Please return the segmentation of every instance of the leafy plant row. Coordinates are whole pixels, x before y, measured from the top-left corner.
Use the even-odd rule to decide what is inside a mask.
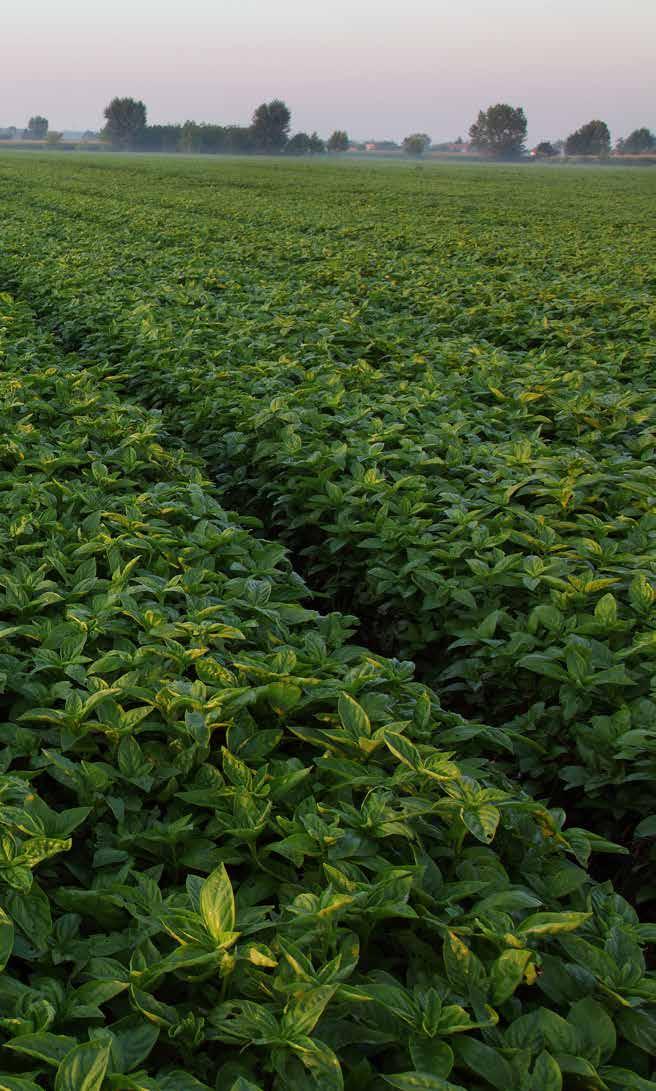
[[[610,886],[592,883],[585,869],[592,849],[613,849],[590,832],[564,828],[564,816],[535,802],[474,752],[485,729],[442,711],[434,693],[412,680],[411,665],[374,656],[348,643],[349,618],[317,615],[301,606],[305,590],[276,546],[253,537],[221,509],[199,463],[172,446],[157,417],[114,396],[97,369],[57,353],[23,307],[4,295],[0,299],[0,499],[3,714],[0,756],[0,1086],[8,1091],[158,1091],[424,1088],[435,1091],[547,1091],[572,1086],[651,1091],[656,1033],[656,982],[642,951],[655,933]]]
[[[132,165],[2,167],[12,219],[3,225],[4,265],[66,343],[79,346],[131,393],[164,412],[168,428],[204,453],[231,504],[255,513],[302,557],[314,588],[361,615],[375,644],[411,655],[452,705],[511,730],[516,762],[530,787],[562,801],[609,837],[633,842],[637,864],[631,884],[641,899],[655,894],[643,848],[656,831],[653,666],[656,649],[654,399],[649,232],[643,217],[650,183],[616,171],[602,178],[535,174],[529,184],[510,172],[392,172],[268,166]]]

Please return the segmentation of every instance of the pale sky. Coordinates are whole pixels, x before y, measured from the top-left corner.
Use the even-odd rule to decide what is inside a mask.
[[[606,119],[614,139],[643,124],[656,130],[656,0],[177,0],[18,0],[3,0],[0,54],[0,125],[24,126],[31,114],[45,114],[54,129],[99,129],[105,104],[116,94],[144,99],[150,122],[195,120],[247,124],[258,102],[281,96],[292,109],[292,128],[328,134],[335,128],[345,128],[353,138],[399,139],[410,132],[427,131],[435,141],[464,136],[480,108],[502,100],[524,107],[529,121],[529,142],[562,137],[592,118]]]

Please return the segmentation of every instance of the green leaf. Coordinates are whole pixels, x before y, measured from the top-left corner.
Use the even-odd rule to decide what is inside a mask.
[[[521,658],[518,665],[528,670],[545,676],[552,679],[563,682],[567,681],[568,676],[566,671],[558,662],[553,659],[536,653],[527,655]]]
[[[200,912],[208,931],[217,943],[221,943],[226,935],[233,933],[236,920],[236,911],[233,890],[225,866],[222,864],[213,871],[203,883],[200,894]]]
[[[347,693],[343,692],[339,697],[338,706],[339,715],[342,725],[349,735],[356,741],[360,738],[368,738],[371,734],[371,725],[368,715],[359,703]]]
[[[128,982],[107,980],[89,981],[82,985],[71,994],[69,1002],[69,1010],[73,1012],[82,1007],[98,1007],[113,998],[128,987]]]
[[[300,993],[289,1010],[284,1016],[283,1028],[285,1032],[295,1038],[298,1035],[305,1036],[310,1034],[313,1030],[335,992],[336,986],[320,986],[308,989]]]
[[[480,841],[485,844],[491,843],[494,838],[500,819],[500,812],[497,808],[489,804],[484,804],[477,807],[465,807],[462,812],[462,820],[469,831]]]
[[[397,758],[401,762],[414,771],[419,771],[422,765],[420,753],[415,746],[407,739],[403,735],[390,731],[384,730],[383,735],[384,741],[388,748]]]
[[[48,1031],[35,1034],[25,1034],[4,1043],[5,1047],[36,1058],[57,1067],[64,1058],[76,1045],[76,1040],[70,1036],[52,1034]]]
[[[421,729],[425,729],[429,726],[431,718],[431,701],[429,691],[424,690],[416,700],[413,713],[413,722]]]
[[[456,1085],[437,1075],[420,1071],[403,1073],[395,1075],[381,1075],[384,1081],[400,1091],[467,1091],[460,1085]]]
[[[532,957],[531,951],[524,949],[518,949],[510,948],[502,953],[493,963],[490,971],[491,999],[494,1004],[501,1004],[511,997],[521,983],[528,965]]]
[[[656,1081],[642,1077],[636,1073],[624,1068],[613,1066],[603,1066],[600,1071],[600,1075],[611,1087],[613,1091],[656,1091]]]
[[[556,1059],[562,1073],[566,1075],[573,1075],[584,1080],[592,1083],[592,1087],[596,1089],[599,1082],[596,1068],[587,1060],[581,1057],[562,1052],[557,1052]],[[555,1052],[555,1047],[551,1047]]]
[[[588,912],[565,912],[561,913],[538,913],[531,915],[521,922],[517,929],[519,935],[550,935],[573,931],[581,927],[593,915]]]
[[[656,1016],[650,1012],[632,1009],[623,1008],[616,1013],[616,1021],[619,1032],[632,1044],[643,1050],[650,1056],[656,1055]]]
[[[613,1021],[604,1007],[599,1003],[590,997],[586,997],[573,1004],[569,1012],[568,1021],[577,1029],[581,1045],[580,1050],[581,1054],[598,1066],[600,1062],[610,1059],[616,1050],[617,1038]]]
[[[648,580],[643,574],[639,574],[632,580],[629,591],[631,602],[638,610],[647,611],[653,605],[656,600],[656,591],[652,586]]]
[[[10,918],[0,906],[0,971],[4,970],[13,950],[14,940],[14,924]]]
[[[594,612],[595,618],[605,625],[612,625],[617,619],[617,603],[614,597],[611,593],[607,593],[597,602]]]
[[[275,711],[282,715],[285,712],[295,707],[302,700],[302,690],[297,686],[287,682],[269,683],[266,689],[268,699]]]
[[[480,961],[461,939],[454,932],[447,932],[443,946],[443,955],[447,977],[457,991],[466,995],[469,990],[479,985],[484,978],[484,970]]]
[[[123,1019],[111,1024],[111,1031],[121,1058],[121,1066],[120,1071],[128,1073],[135,1069],[144,1062],[152,1050],[158,1039],[160,1032],[160,1028],[135,1014],[127,1016]]]
[[[158,1077],[158,1091],[211,1091],[210,1087],[193,1076],[182,1070],[175,1070]]]
[[[300,1036],[289,1042],[289,1048],[297,1055],[304,1065],[311,1073],[321,1091],[343,1091],[343,1077],[339,1062],[333,1051],[322,1042],[308,1037]]]
[[[482,1077],[498,1091],[508,1091],[513,1087],[514,1079],[512,1068],[506,1059],[496,1050],[472,1037],[465,1035],[456,1040],[456,1052],[459,1059],[477,1075]]]
[[[639,838],[646,837],[656,837],[656,815],[652,815],[644,819],[635,827],[634,836]]]
[[[111,1047],[109,1041],[95,1040],[78,1045],[63,1059],[58,1068],[55,1081],[55,1091],[101,1091],[103,1082],[108,1066]]]
[[[547,1047],[555,1054],[574,1054],[578,1047],[578,1035],[575,1029],[559,1014],[543,1007],[516,1018],[505,1032],[505,1043],[514,1049],[537,1051]]]
[[[429,1072],[436,1076],[444,1078],[448,1077],[453,1067],[454,1061],[454,1052],[448,1044],[440,1040],[415,1036],[410,1039],[409,1045],[410,1055],[416,1070],[420,1072]]]
[[[556,1060],[546,1051],[542,1051],[538,1057],[532,1074],[531,1087],[531,1091],[562,1091],[563,1083],[561,1070]]]
[[[30,1079],[26,1077],[8,1075],[0,1073],[0,1091],[42,1091],[42,1088]]]

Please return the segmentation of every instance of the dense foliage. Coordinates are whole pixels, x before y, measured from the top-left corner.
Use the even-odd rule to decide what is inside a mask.
[[[422,672],[456,708],[520,732],[515,758],[534,789],[591,816],[607,836],[629,842],[633,833],[652,835],[656,753],[652,736],[655,593],[653,312],[651,302],[654,231],[645,224],[653,188],[652,179],[616,172],[603,176],[479,170],[427,172],[274,166],[152,165],[3,166],[4,268],[69,346],[83,348],[138,397],[164,410],[168,428],[199,448],[216,471],[231,505],[254,512],[293,548],[317,591],[363,618],[365,641],[418,658]],[[635,897],[654,894],[638,850]],[[355,210],[343,204],[347,187]]]
[[[618,140],[617,145],[617,151],[621,154],[642,154],[652,152],[656,149],[656,136],[648,127],[642,127],[634,130],[625,138]]]
[[[340,1088],[445,1091],[653,1090],[656,985],[640,948],[656,936],[609,884],[591,881],[588,864],[621,858],[632,894],[649,899],[648,858],[635,852],[632,870],[611,842],[650,844],[654,785],[654,404],[650,298],[654,236],[644,220],[653,182],[627,173],[439,171],[107,160],[102,163],[0,162],[0,276],[38,311],[40,330],[24,306],[2,297],[0,408],[3,436],[0,506],[4,711],[0,757],[0,906],[1,1088],[165,1091]],[[419,668],[351,643],[355,618],[307,609],[308,591],[276,545],[245,530],[251,514],[291,546],[320,603],[360,614],[362,644],[414,656]]]
[[[413,133],[403,139],[402,146],[403,151],[408,155],[417,157],[423,155],[426,150],[430,147],[431,141],[430,136],[425,133]]]
[[[115,98],[105,109],[106,124],[100,136],[115,148],[151,152],[171,153],[175,152],[211,154],[256,152],[274,154],[287,150],[292,154],[315,154],[326,150],[317,134],[298,133],[289,140],[291,112],[285,103],[278,99],[260,105],[255,109],[250,126],[210,124],[188,120],[182,124],[147,125],[145,105],[130,98],[125,99]]]
[[[125,149],[134,149],[137,145],[146,128],[147,114],[145,104],[130,97],[115,97],[107,106],[104,111],[106,122],[101,135],[116,148]]]
[[[275,99],[270,102],[260,104],[253,113],[251,128],[256,146],[263,152],[272,153],[281,151],[287,143],[291,120],[291,112],[285,103],[279,99]]]
[[[337,152],[347,151],[350,143],[347,132],[344,130],[334,130],[328,139],[326,147],[327,146],[328,151]]]
[[[94,371],[58,354],[6,295],[1,301],[2,537],[4,723],[0,756],[0,888],[1,1032],[5,1041],[0,1086],[16,1091],[111,1088],[176,1091],[205,1087],[341,1088],[382,1086],[444,1088],[460,1086],[538,1091],[561,1086],[561,1072],[586,1075],[591,1086],[652,1087],[648,1082],[625,1084],[624,1065],[646,1077],[654,1038],[656,986],[645,970],[640,944],[653,933],[609,887],[591,885],[584,869],[596,839],[533,802],[473,755],[486,731],[443,711],[406,664],[373,657],[346,643],[348,618],[316,616],[300,604],[304,586],[287,568],[280,547],[253,538],[220,509],[197,463],[170,447],[157,419],[106,392]]]
[[[499,103],[479,112],[477,119],[471,126],[469,132],[471,144],[475,149],[492,158],[509,159],[518,158],[523,153],[527,130],[527,120],[522,108],[503,103]]]
[[[574,156],[578,155],[589,156],[603,156],[609,154],[611,143],[610,132],[606,123],[600,120],[593,120],[583,126],[569,135],[565,143],[565,154]]]

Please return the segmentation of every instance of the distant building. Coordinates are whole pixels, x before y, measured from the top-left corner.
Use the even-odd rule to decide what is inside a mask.
[[[459,138],[454,141],[448,141],[432,144],[430,150],[434,152],[449,153],[449,154],[458,153],[466,154],[472,151],[471,145]]]

